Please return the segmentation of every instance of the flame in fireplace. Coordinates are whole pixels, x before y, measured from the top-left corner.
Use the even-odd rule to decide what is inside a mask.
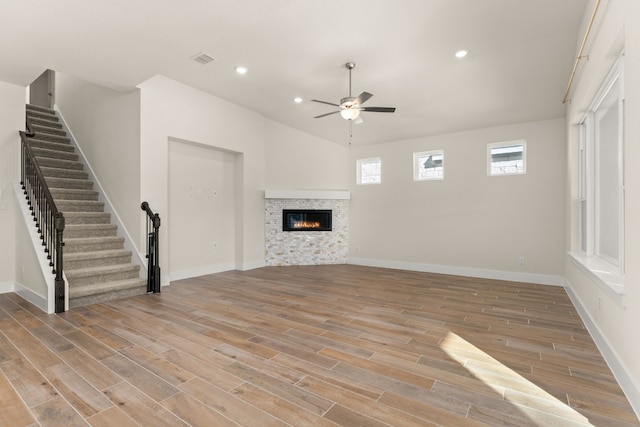
[[[311,229],[320,228],[321,226],[320,222],[316,221],[297,221],[293,224],[293,228],[300,229],[298,228]]]

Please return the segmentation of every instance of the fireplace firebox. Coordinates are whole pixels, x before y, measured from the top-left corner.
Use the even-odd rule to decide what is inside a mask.
[[[283,209],[283,231],[332,231],[332,210],[291,209]]]

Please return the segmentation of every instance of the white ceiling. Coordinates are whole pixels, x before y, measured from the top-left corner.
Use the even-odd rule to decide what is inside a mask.
[[[273,120],[341,144],[348,143],[348,123],[338,115],[317,119],[312,117],[332,110],[331,106],[309,102],[314,98],[336,103],[348,93],[348,73],[343,63],[354,60],[353,95],[366,91],[375,95],[365,106],[395,106],[396,114],[363,112],[364,124],[354,125],[352,144],[375,143],[564,116],[563,94],[574,62],[579,28],[588,0],[192,0],[0,0],[0,80],[26,86],[47,68],[120,90],[129,90],[158,73],[247,107]],[[188,58],[203,50],[217,59],[203,67]],[[455,59],[454,53],[463,47],[471,53],[463,60]],[[233,67],[242,64],[250,69],[245,76],[236,75]],[[299,106],[291,100],[298,95],[305,100]]]

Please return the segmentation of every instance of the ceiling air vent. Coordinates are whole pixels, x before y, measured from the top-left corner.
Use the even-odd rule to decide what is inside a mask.
[[[198,63],[202,65],[206,65],[210,62],[215,61],[215,58],[208,54],[203,52],[201,52],[191,57],[191,59]]]

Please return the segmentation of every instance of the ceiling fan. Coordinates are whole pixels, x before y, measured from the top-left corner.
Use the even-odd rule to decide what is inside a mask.
[[[356,97],[352,97],[351,90],[351,71],[355,66],[355,62],[347,62],[345,66],[349,71],[349,96],[341,99],[339,104],[313,99],[310,101],[325,104],[341,108],[338,110],[316,116],[313,118],[320,118],[339,113],[344,119],[357,124],[362,123],[362,119],[360,116],[360,111],[391,113],[395,112],[395,107],[363,107],[362,105],[373,96],[371,93],[363,92]]]

